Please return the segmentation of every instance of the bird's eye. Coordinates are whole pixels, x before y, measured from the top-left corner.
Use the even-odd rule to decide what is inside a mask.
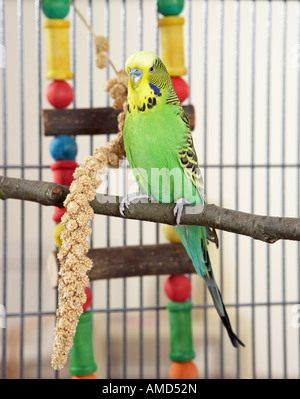
[[[151,67],[149,70],[150,73],[153,73],[155,69],[153,68],[155,67]]]

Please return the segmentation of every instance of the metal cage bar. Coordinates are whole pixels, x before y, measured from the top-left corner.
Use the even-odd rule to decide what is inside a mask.
[[[4,176],[6,176],[7,172],[5,165],[7,164],[7,79],[6,68],[2,68],[2,121],[3,137],[2,141],[3,149],[3,154],[2,152],[4,166],[3,171]],[[2,263],[3,273],[2,290],[3,288],[2,299],[3,305],[6,309],[7,303],[7,228],[8,224],[7,219],[7,205],[6,202],[3,206],[3,248]],[[6,24],[5,17],[5,0],[1,0],[0,7],[1,5],[0,14],[0,23],[1,45],[6,49],[6,39],[5,28]],[[6,378],[6,346],[7,340],[6,333],[6,329],[3,329],[2,334],[2,378]]]
[[[300,168],[298,168],[297,171],[297,214],[298,218],[300,215]],[[297,126],[297,135],[298,139],[297,142],[297,159],[299,164],[300,156],[300,113],[298,113]],[[297,85],[297,100],[298,110],[300,107],[300,68],[298,68]],[[298,337],[298,377],[300,377],[300,330],[299,328]],[[298,43],[300,43],[300,1],[298,1]],[[298,302],[300,302],[300,268],[298,267],[297,286],[298,284]],[[300,265],[300,243],[297,243],[297,253],[298,257],[297,262],[298,266]]]

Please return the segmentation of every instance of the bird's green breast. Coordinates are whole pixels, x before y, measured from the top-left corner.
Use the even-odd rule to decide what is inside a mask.
[[[191,185],[186,180],[182,169],[178,160],[178,152],[184,139],[184,124],[179,116],[177,116],[177,110],[175,106],[162,104],[144,112],[139,112],[134,114],[127,112],[125,121],[124,132],[124,143],[127,158],[139,185],[141,190],[161,202],[173,202],[175,199],[184,197],[182,190],[185,183]]]

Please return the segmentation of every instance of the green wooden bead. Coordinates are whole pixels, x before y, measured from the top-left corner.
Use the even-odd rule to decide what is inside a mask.
[[[191,311],[192,305],[191,301],[179,302],[175,302],[171,301],[166,304],[169,313],[170,335],[170,345],[171,349],[169,357],[172,361],[176,361],[180,362],[187,361],[191,360],[195,358],[195,353],[193,349],[193,345],[191,325]]]
[[[92,337],[92,314],[90,311],[86,311],[80,316],[79,321],[77,327],[75,336],[73,340],[73,345],[70,352],[70,362],[69,371],[71,375],[80,376],[91,374],[97,370],[97,366],[94,360],[94,355]]]
[[[158,0],[158,11],[165,16],[169,16],[178,15],[182,12],[184,5],[184,0]]]
[[[62,19],[66,17],[69,11],[70,5],[70,4],[69,0],[42,0],[42,9],[47,18],[54,19]]]

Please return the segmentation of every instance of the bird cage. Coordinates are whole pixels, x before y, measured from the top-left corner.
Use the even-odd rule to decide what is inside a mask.
[[[114,138],[117,131],[117,114],[111,96],[104,90],[106,82],[115,77],[115,71],[108,62],[101,70],[95,63],[94,32],[106,38],[109,44],[107,54],[118,71],[124,68],[126,60],[133,52],[151,50],[160,55],[176,79],[180,77],[188,91],[182,104],[193,124],[193,138],[209,204],[250,214],[295,218],[300,217],[300,122],[299,115],[300,93],[300,2],[293,0],[280,1],[262,0],[188,0],[175,2],[180,8],[170,16],[158,0],[76,0],[69,8],[66,15],[47,17],[39,0],[0,0],[0,185],[3,178],[24,179],[28,181],[53,182],[53,153],[49,149],[58,135],[66,135],[76,143],[76,166],[83,164],[85,158]],[[99,378],[168,378],[173,360],[169,357],[171,332],[169,299],[164,288],[169,275],[185,274],[191,284],[189,316],[193,342],[193,361],[201,378],[298,378],[300,373],[299,318],[300,278],[299,270],[300,246],[296,240],[277,240],[274,244],[219,229],[219,249],[209,243],[211,262],[234,330],[246,346],[235,349],[228,338],[203,282],[195,273],[180,243],[176,245],[173,230],[162,223],[103,215],[96,215],[90,224],[92,231],[89,242],[96,267],[90,285],[91,334],[93,343],[93,374]],[[2,378],[70,378],[72,367],[69,362],[61,371],[54,371],[50,361],[58,301],[56,273],[52,271],[58,247],[54,208],[31,202],[8,200],[0,201],[0,312],[1,370]],[[125,158],[118,169],[109,169],[106,179],[97,191],[99,195],[121,196],[137,190],[136,182]],[[64,77],[55,75],[56,59],[50,58],[49,49],[56,33],[63,34],[69,57],[64,66]],[[67,81],[70,98],[63,107],[54,107],[49,101],[49,83],[56,81]],[[171,34],[168,17],[173,21]]]

